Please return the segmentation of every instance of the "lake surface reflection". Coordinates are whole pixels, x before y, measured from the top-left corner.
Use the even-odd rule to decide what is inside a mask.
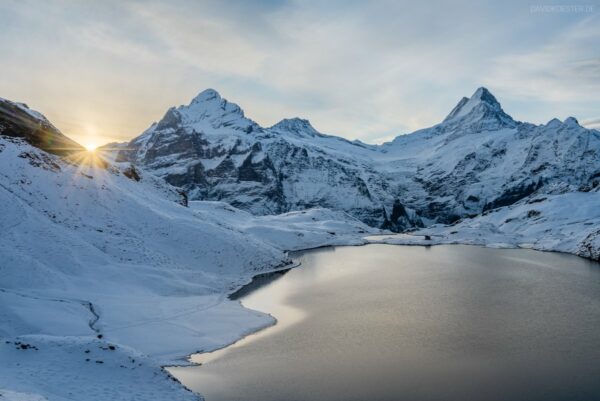
[[[225,349],[196,357],[202,366],[168,369],[187,386],[205,396],[208,401],[229,400],[267,401],[320,400],[600,400],[600,265],[574,256],[523,250],[502,250],[468,246],[415,247],[383,245],[327,248],[299,254],[303,266],[277,276],[240,298],[244,306],[273,314],[279,323]]]

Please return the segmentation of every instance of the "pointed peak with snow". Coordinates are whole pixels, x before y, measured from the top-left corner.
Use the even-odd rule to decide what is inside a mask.
[[[465,116],[478,106],[484,104],[494,109],[502,111],[501,105],[486,87],[479,87],[470,98],[463,97],[444,120],[444,121],[448,121]]]
[[[222,98],[219,93],[215,90],[211,88],[208,88],[199,93],[198,95],[193,98],[190,104],[203,103],[213,101],[219,102],[223,99]]]
[[[487,88],[483,87],[479,87],[470,98],[463,97],[443,121],[444,123],[457,121],[461,120],[465,125],[479,125],[483,128],[490,129],[496,129],[508,126],[513,127],[516,123],[509,115],[504,112],[499,102]]]
[[[271,127],[271,129],[280,130],[307,131],[312,131],[317,132],[311,124],[309,120],[296,117],[294,118],[289,118],[283,119]]]
[[[237,104],[228,101],[219,94],[216,90],[210,88],[202,91],[192,99],[188,105],[183,105],[176,108],[173,107],[169,109],[161,121],[156,126],[157,130],[171,129],[176,130],[181,127],[190,132],[193,131],[197,132],[210,133],[218,131],[223,132],[233,130],[239,130],[248,133],[261,129],[254,121],[245,117],[244,112]]]
[[[500,106],[500,104],[490,91],[487,88],[483,87],[479,87],[471,97],[470,100],[475,99],[481,102],[485,102],[489,104],[494,105]]]
[[[244,118],[244,112],[237,104],[229,102],[226,98],[223,98],[215,89],[209,88],[202,91],[192,99],[188,105],[183,105],[176,108],[176,110],[182,114],[201,115],[207,116],[216,114],[220,114],[224,112],[237,114]]]
[[[557,118],[553,118],[545,125],[548,126],[554,126],[562,124],[562,122]]]
[[[569,125],[580,126],[579,122],[578,121],[575,117],[569,116],[571,117],[566,118],[564,122],[564,124]]]
[[[558,118],[554,118],[549,121],[549,122],[545,124],[545,127],[550,128],[557,129],[562,126],[573,127],[578,127],[585,128],[581,126],[576,118],[571,116],[572,117],[568,117],[563,121],[559,120]]]
[[[292,133],[296,135],[305,136],[316,136],[321,135],[311,124],[308,120],[299,118],[289,118],[283,119],[268,129],[280,132],[288,132]]]

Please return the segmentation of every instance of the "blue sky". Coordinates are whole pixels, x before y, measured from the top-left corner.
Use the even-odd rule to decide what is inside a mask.
[[[83,143],[101,143],[135,137],[170,106],[186,103],[201,90],[210,87],[241,106],[248,116],[266,127],[285,117],[307,117],[319,131],[375,143],[440,122],[462,96],[469,95],[482,85],[490,89],[514,118],[539,123],[572,115],[589,125],[600,127],[600,4],[594,2],[541,3],[524,1],[485,2],[479,1],[285,1],[281,0],[261,1],[49,1],[5,0],[0,3],[0,72],[0,96],[27,103],[47,115],[62,131]]]

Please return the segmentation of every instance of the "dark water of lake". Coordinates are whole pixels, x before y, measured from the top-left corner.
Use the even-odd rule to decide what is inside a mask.
[[[205,396],[207,401],[253,401],[446,400],[541,400],[600,400],[600,264],[572,256],[526,250],[502,250],[468,246],[415,247],[383,245],[370,245],[362,247],[341,247],[311,251],[298,255],[303,266],[276,277],[240,298],[244,306],[273,314],[279,323],[225,349],[197,357],[203,366],[169,369],[187,386]]]

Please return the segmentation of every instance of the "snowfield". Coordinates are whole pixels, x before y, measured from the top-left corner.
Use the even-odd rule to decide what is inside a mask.
[[[193,393],[187,390],[148,357],[130,348],[104,341],[87,337],[70,337],[31,335],[0,342],[1,373],[0,398],[4,401],[89,400],[104,401],[114,399],[140,400],[162,400],[185,401],[199,399]]]

